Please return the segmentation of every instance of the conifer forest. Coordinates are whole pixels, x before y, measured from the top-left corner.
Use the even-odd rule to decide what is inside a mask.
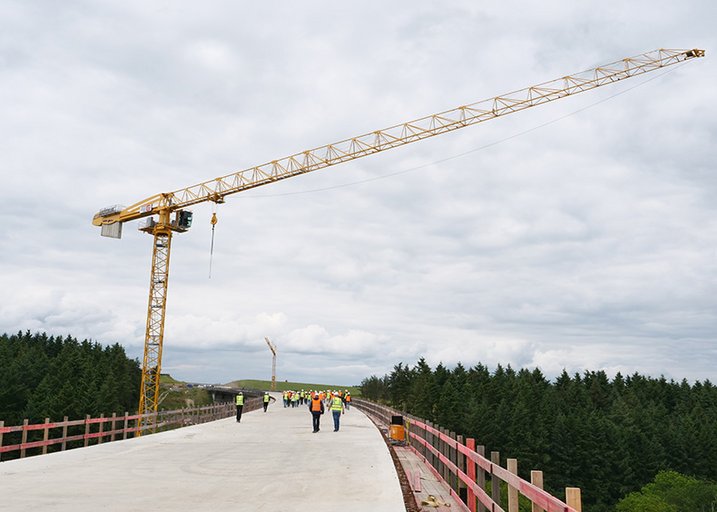
[[[520,476],[529,480],[529,470],[543,470],[547,490],[559,496],[565,486],[581,487],[585,510],[593,512],[613,511],[620,500],[649,484],[659,475],[664,480],[685,482],[669,478],[670,474],[686,475],[702,483],[711,495],[694,508],[630,508],[622,502],[620,511],[645,510],[703,510],[710,512],[717,506],[717,465],[717,388],[708,381],[691,383],[641,376],[616,374],[611,380],[602,370],[570,375],[565,371],[552,382],[538,369],[515,369],[499,365],[492,371],[480,363],[467,369],[459,363],[452,370],[439,363],[434,370],[421,358],[413,368],[400,362],[389,375],[364,378],[361,387],[363,397],[384,403],[468,437],[472,437],[488,451],[499,451],[502,457],[518,458]]]
[[[71,419],[84,418],[86,414],[95,417],[103,413],[110,415],[114,412],[122,414],[126,411],[136,411],[138,401],[141,375],[139,362],[128,358],[123,347],[119,343],[107,346],[88,340],[79,341],[71,336],[60,337],[39,333],[32,334],[28,331],[12,335],[0,334],[0,420],[4,420],[5,425],[19,425],[26,418],[32,423],[40,423],[46,418],[60,420],[65,416]]]

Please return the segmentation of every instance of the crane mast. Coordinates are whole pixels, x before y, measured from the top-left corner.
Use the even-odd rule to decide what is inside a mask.
[[[265,336],[265,340],[269,348],[272,353],[272,370],[271,387],[271,391],[276,391],[276,361],[277,353],[276,346]]]
[[[158,404],[171,242],[173,233],[186,231],[191,227],[192,213],[184,208],[207,201],[223,204],[226,196],[377,153],[510,114],[676,64],[705,56],[704,49],[660,49],[505,94],[354,137],[301,152],[171,192],[157,194],[126,207],[118,205],[100,210],[93,218],[92,224],[102,228],[102,236],[121,238],[123,223],[145,218],[139,229],[153,235],[153,251],[139,409],[144,427],[153,425],[152,413],[156,413]],[[276,383],[272,377],[272,390]]]

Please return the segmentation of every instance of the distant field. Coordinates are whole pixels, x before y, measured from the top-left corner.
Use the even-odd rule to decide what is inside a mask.
[[[300,383],[294,382],[276,381],[276,391],[293,390],[312,390],[319,389],[344,390],[348,389],[351,394],[355,396],[360,396],[360,389],[356,386],[343,386],[331,384]],[[231,382],[226,384],[234,387],[242,387],[252,389],[269,390],[271,386],[271,381],[265,380],[250,380],[246,379]]]

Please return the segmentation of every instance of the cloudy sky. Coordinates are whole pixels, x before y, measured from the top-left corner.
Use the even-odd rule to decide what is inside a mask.
[[[218,383],[240,378],[271,378],[271,355],[262,338],[268,336],[278,345],[277,379],[353,384],[424,356],[430,364],[539,367],[548,375],[597,369],[717,382],[717,5],[713,0],[565,2],[393,1],[389,2],[65,1],[0,0],[0,199],[0,332],[38,331],[124,345],[132,358],[143,354],[152,239],[127,223],[122,240],[102,238],[90,219],[100,208],[139,200],[306,150],[660,48],[705,48],[707,57],[415,144],[232,196],[219,207],[210,279],[211,203],[194,206],[194,227],[173,239],[163,369],[181,380]]]

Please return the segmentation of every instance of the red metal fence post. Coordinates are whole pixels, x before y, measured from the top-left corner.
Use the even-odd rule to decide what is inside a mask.
[[[466,457],[466,472],[471,481],[476,482],[476,464],[470,459]],[[467,492],[467,504],[471,512],[476,512],[476,497],[471,487],[468,487]],[[475,451],[476,447],[475,440],[474,438],[467,438],[466,441],[466,445],[470,450]]]

